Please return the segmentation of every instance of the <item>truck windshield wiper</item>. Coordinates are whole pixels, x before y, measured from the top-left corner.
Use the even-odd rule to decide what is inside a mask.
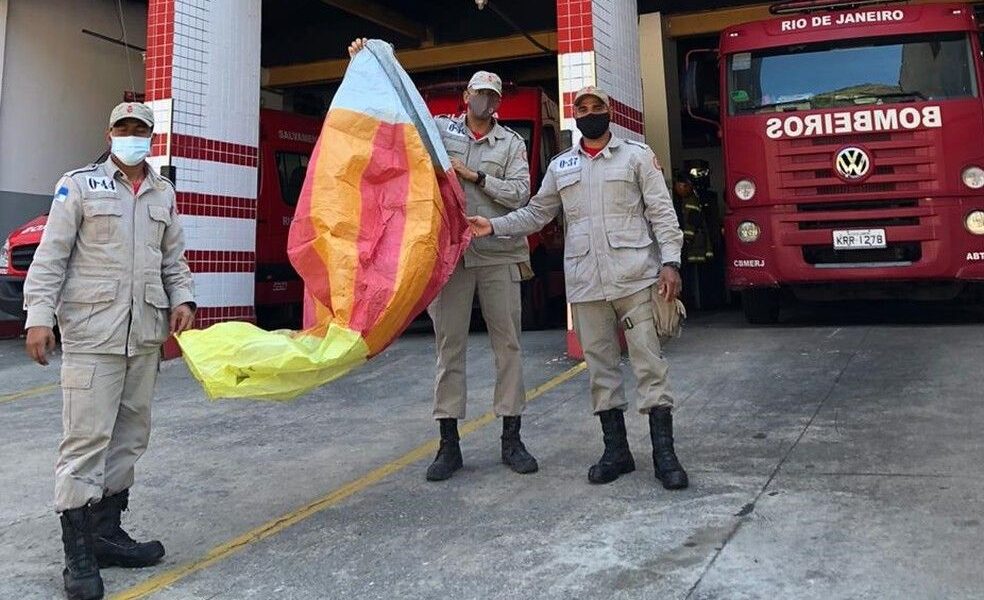
[[[859,95],[852,98],[855,100],[865,98],[872,98],[877,100],[892,99],[897,99],[901,101],[909,100],[910,101],[921,100],[926,101],[930,99],[921,92],[916,90],[917,91],[906,91],[892,92],[881,94],[873,94]]]
[[[743,109],[748,112],[756,112],[764,110],[773,109],[777,112],[785,112],[788,110],[806,110],[800,108],[801,105],[808,104],[810,109],[813,105],[809,99],[805,99],[800,101],[789,101],[764,104]]]

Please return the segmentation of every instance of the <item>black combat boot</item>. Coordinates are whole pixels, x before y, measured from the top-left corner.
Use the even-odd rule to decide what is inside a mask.
[[[65,559],[65,567],[63,571],[64,588],[68,600],[98,600],[104,597],[104,588],[94,551],[91,509],[87,506],[64,511],[60,516]]]
[[[508,465],[515,473],[526,474],[538,472],[538,464],[536,460],[526,449],[520,437],[521,416],[504,416],[502,421],[503,427],[501,439],[501,457],[503,464]]]
[[[635,471],[635,464],[628,444],[623,411],[615,408],[598,413],[601,422],[605,449],[603,454],[599,461],[589,469],[588,478],[591,483],[602,484],[614,481],[621,475]]]
[[[658,407],[652,409],[649,414],[650,431],[653,448],[653,458],[656,477],[666,489],[683,489],[689,486],[688,476],[677,458],[674,450],[672,416],[670,407]]]
[[[457,419],[443,418],[438,420],[440,425],[440,447],[434,461],[427,469],[426,479],[430,481],[441,481],[450,478],[454,472],[462,467],[462,457],[459,444],[459,436],[457,428]]]
[[[101,568],[116,566],[127,568],[139,568],[154,565],[165,555],[165,550],[160,541],[135,542],[121,526],[121,514],[128,509],[129,491],[125,490],[114,495],[105,497],[97,504],[92,507],[94,524],[93,533],[95,555]]]

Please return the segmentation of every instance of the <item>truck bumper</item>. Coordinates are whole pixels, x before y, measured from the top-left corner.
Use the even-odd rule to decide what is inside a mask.
[[[23,309],[23,291],[24,279],[20,277],[2,275],[0,278],[0,311],[8,314],[19,319],[23,319],[27,316]]]
[[[984,236],[970,234],[964,223],[968,212],[984,209],[984,197],[947,199],[925,199],[900,202],[884,201],[884,209],[876,202],[868,202],[859,209],[835,201],[821,208],[792,205],[741,209],[725,218],[727,246],[727,282],[733,290],[767,287],[788,287],[801,290],[841,287],[845,290],[899,289],[902,293],[889,293],[890,296],[907,297],[904,284],[915,284],[911,291],[933,288],[944,296],[960,294],[969,284],[984,282]],[[884,229],[888,248],[859,250],[833,250],[833,231],[840,229]],[[737,239],[737,226],[744,221],[754,221],[762,232],[757,242],[744,243]]]

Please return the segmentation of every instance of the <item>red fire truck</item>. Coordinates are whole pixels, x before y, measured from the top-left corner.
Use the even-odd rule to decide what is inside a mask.
[[[290,265],[286,250],[289,229],[310,157],[323,120],[274,110],[261,110],[259,154],[260,158],[256,237],[256,272],[255,305],[258,324],[266,328],[300,327],[303,283]],[[560,138],[556,105],[538,88],[508,88],[499,111],[500,119],[526,139],[534,190],[538,186],[550,158],[559,151]],[[562,231],[554,226],[530,238],[532,261],[536,277],[523,285],[524,327],[535,328],[562,321],[564,291],[562,259]],[[44,228],[46,217],[42,215],[15,230],[7,240],[0,255],[0,311],[23,318],[22,299],[23,282]],[[461,106],[461,90],[451,85],[426,89],[428,104],[434,114],[456,112]]]
[[[290,226],[306,173],[308,162],[320,132],[322,120],[287,112],[264,109],[260,113],[259,182],[257,209],[255,310],[258,325],[267,328],[298,328],[301,322],[303,283],[289,262],[287,254],[287,240]]]
[[[727,282],[732,289],[741,292],[745,316],[752,323],[776,322],[783,295],[805,300],[906,298],[919,300],[980,299],[984,275],[984,113],[981,31],[971,6],[963,4],[906,4],[858,0],[785,2],[770,7],[776,18],[731,27],[721,34],[719,52],[720,122],[727,181]],[[690,105],[699,105],[699,92],[688,99]]]

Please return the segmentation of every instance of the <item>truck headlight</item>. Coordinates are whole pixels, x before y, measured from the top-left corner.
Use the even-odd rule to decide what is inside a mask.
[[[984,235],[984,211],[980,210],[975,210],[968,214],[965,219],[965,228],[971,233],[975,235]]]
[[[979,189],[984,188],[984,169],[977,166],[971,166],[963,170],[962,175],[962,181],[968,188],[975,189]]]
[[[743,201],[747,201],[752,199],[756,192],[756,185],[750,180],[746,179],[742,179],[735,184],[734,191],[736,197]]]
[[[760,229],[758,225],[750,221],[745,221],[738,226],[737,231],[738,238],[743,242],[750,243],[757,241],[760,236]]]
[[[0,269],[7,269],[9,266],[9,241],[6,241],[0,251]]]

